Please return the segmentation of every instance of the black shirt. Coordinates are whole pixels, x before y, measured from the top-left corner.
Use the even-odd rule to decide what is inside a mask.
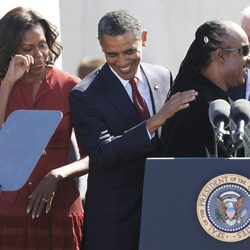
[[[161,138],[162,156],[167,157],[211,157],[215,156],[215,148],[216,146],[214,133],[214,129],[209,120],[208,110],[211,102],[217,99],[222,99],[230,102],[226,92],[225,92],[209,80],[200,74],[198,74],[189,86],[189,89],[195,89],[198,93],[198,95],[188,108],[178,112],[170,119],[163,126]],[[218,157],[227,157],[228,155],[222,148],[218,147]]]

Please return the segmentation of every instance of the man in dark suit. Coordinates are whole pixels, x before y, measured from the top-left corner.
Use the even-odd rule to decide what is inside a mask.
[[[235,101],[235,100],[240,99],[246,99],[250,100],[249,96],[250,94],[250,70],[248,70],[248,72],[247,76],[245,80],[245,84],[240,86],[229,89],[228,93],[231,99]],[[248,37],[249,42],[250,40],[250,6],[244,8],[241,13],[240,20],[241,26],[246,33]]]
[[[100,20],[98,27],[98,38],[106,59],[106,64],[98,71],[94,72],[82,81],[71,93],[70,98],[72,117],[77,137],[90,157],[90,165],[86,198],[83,249],[88,250],[98,250],[102,249],[115,250],[138,250],[144,173],[145,159],[150,156],[154,156],[156,152],[159,133],[158,128],[176,112],[189,106],[189,102],[195,99],[197,92],[191,90],[177,94],[164,104],[172,79],[170,71],[161,66],[141,63],[142,47],[146,45],[147,32],[142,30],[138,21],[132,13],[124,10],[109,12]],[[135,81],[137,87],[132,85]]]

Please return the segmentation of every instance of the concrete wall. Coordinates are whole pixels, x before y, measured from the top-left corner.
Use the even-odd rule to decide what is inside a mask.
[[[72,1],[66,0],[60,0],[62,42],[64,46],[63,63],[63,68],[72,73],[76,74],[76,69],[81,58],[85,56],[91,56],[103,58],[97,39],[97,25],[100,18],[107,12],[116,9],[126,8],[135,12],[140,19],[143,25],[149,34],[147,47],[144,50],[144,61],[161,64],[167,67],[176,75],[179,66],[190,44],[194,37],[194,34],[198,26],[208,20],[217,19],[229,19],[238,22],[239,14],[244,7],[250,4],[249,0],[212,0],[208,1],[200,0],[130,0],[123,1],[119,0],[76,0]]]
[[[249,0],[241,0],[237,1],[233,0],[212,0],[208,1],[200,0],[130,0],[123,1],[119,0],[75,0],[71,1],[67,0],[43,0],[42,2],[31,0],[11,0],[5,1],[1,0],[0,16],[12,8],[19,6],[29,7],[35,9],[57,26],[61,34],[61,40],[64,46],[64,50],[62,58],[57,62],[57,66],[62,67],[72,74],[76,74],[78,65],[82,57],[91,56],[104,59],[97,38],[97,25],[100,18],[107,12],[116,9],[126,8],[131,10],[137,14],[146,30],[148,30],[148,42],[143,54],[143,61],[161,64],[169,68],[175,76],[179,66],[190,44],[194,37],[194,33],[199,25],[208,20],[217,19],[229,19],[238,22],[239,14],[244,7],[250,4]]]
[[[41,14],[60,29],[60,17],[59,4],[59,0],[43,0],[42,2],[38,1],[30,0],[6,0],[8,1],[1,0],[0,17],[1,17],[8,11],[16,7],[20,6],[24,7],[31,8],[37,11]]]

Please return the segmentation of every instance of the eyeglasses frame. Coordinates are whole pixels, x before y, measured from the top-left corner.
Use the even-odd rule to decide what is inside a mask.
[[[243,56],[245,56],[249,55],[250,49],[249,44],[245,44],[245,45],[240,46],[242,47],[232,48],[220,48],[226,51],[234,52],[234,51],[238,50],[238,53]],[[246,55],[244,52],[244,48],[248,48],[248,52]]]

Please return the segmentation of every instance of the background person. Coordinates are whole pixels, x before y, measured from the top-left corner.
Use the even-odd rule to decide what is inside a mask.
[[[77,72],[78,72],[78,76],[81,80],[82,79],[94,70],[98,68],[106,62],[100,59],[96,59],[91,57],[84,57],[80,62]]]
[[[241,85],[243,85],[247,74],[247,68],[249,64],[249,44],[247,36],[243,29],[235,23],[230,21],[209,21],[200,26],[195,33],[195,38],[188,50],[177,75],[170,93],[171,96],[180,91],[184,91],[188,89],[195,89],[198,93],[196,100],[190,104],[188,108],[179,112],[163,125],[161,140],[163,153],[163,157],[207,157],[216,156],[216,147],[213,128],[209,120],[208,109],[211,102],[217,99],[222,99],[229,102],[227,92],[229,88]],[[219,148],[218,157],[225,157],[229,154]]]
[[[0,128],[11,113],[18,109],[47,110],[60,110],[64,116],[46,148],[45,153],[40,158],[26,184],[18,192],[0,192],[0,249],[78,249],[82,238],[82,227],[84,215],[80,195],[73,177],[86,173],[88,168],[88,158],[69,164],[69,153],[71,130],[71,122],[68,95],[72,88],[78,83],[80,79],[56,68],[52,65],[61,52],[62,46],[56,41],[58,34],[55,27],[37,13],[29,9],[17,7],[4,15],[0,21],[0,73],[1,77],[0,90]]]
[[[143,31],[137,18],[127,10],[111,11],[102,17],[98,25],[98,38],[106,59],[106,63],[99,72],[94,72],[82,81],[79,86],[71,92],[70,97],[72,119],[77,137],[90,156],[90,168],[86,198],[83,249],[88,250],[99,250],[103,248],[111,250],[138,250],[144,171],[146,157],[154,155],[157,151],[158,135],[158,128],[177,111],[188,107],[188,102],[194,100],[197,93],[194,90],[176,94],[163,106],[166,97],[171,84],[171,73],[166,68],[156,65],[141,63],[142,47],[146,46],[147,32]]]
[[[245,80],[245,84],[229,89],[229,95],[232,100],[243,99],[245,99],[250,100],[250,71],[248,68],[248,74]],[[246,33],[248,37],[249,42],[250,40],[250,6],[249,6],[242,10],[240,18],[240,22],[241,26]]]

